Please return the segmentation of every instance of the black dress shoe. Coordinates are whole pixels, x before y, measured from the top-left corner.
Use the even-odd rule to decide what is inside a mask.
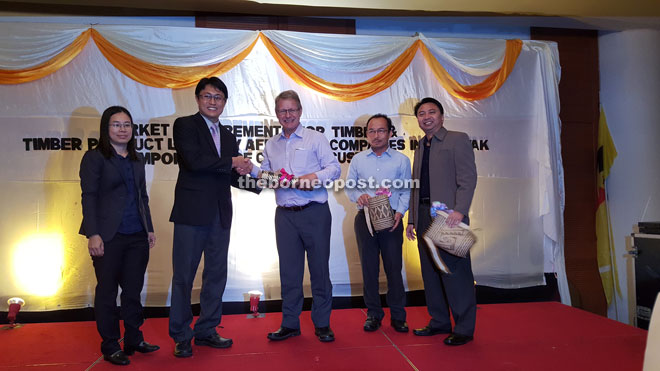
[[[364,331],[371,332],[376,331],[381,325],[381,319],[376,318],[371,316],[368,316],[365,322],[363,327]]]
[[[190,339],[185,341],[175,343],[174,356],[182,358],[191,357],[193,353]]]
[[[463,345],[473,340],[472,336],[463,335],[455,333],[453,333],[447,337],[443,342],[447,345],[454,346]]]
[[[451,333],[451,330],[445,330],[440,328],[436,328],[429,326],[427,326],[422,328],[416,329],[413,330],[414,335],[421,336],[431,336],[439,334],[446,334]]]
[[[330,327],[323,327],[321,328],[315,328],[315,334],[319,339],[322,342],[331,342],[335,340],[334,334]]]
[[[141,341],[138,345],[133,345],[125,344],[124,349],[124,353],[128,355],[133,355],[136,351],[142,353],[149,353],[154,352],[160,349],[161,348],[157,345],[150,344],[145,341]]]
[[[194,343],[199,346],[209,346],[215,348],[227,348],[232,346],[234,340],[221,337],[219,334],[215,333],[205,338],[195,338]]]
[[[290,337],[297,336],[301,335],[300,329],[294,329],[286,327],[280,327],[277,331],[273,332],[267,334],[267,338],[273,341],[277,341],[284,340]]]
[[[130,360],[126,354],[121,350],[119,350],[110,355],[105,355],[104,353],[104,360],[108,361],[113,364],[118,365],[128,365],[130,362]]]
[[[391,325],[394,330],[398,332],[405,333],[407,333],[409,330],[408,324],[404,321],[391,319]]]

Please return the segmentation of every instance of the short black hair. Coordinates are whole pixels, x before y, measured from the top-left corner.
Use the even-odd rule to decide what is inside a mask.
[[[365,130],[369,129],[368,128],[369,122],[373,119],[378,118],[382,118],[386,120],[388,127],[388,131],[393,131],[395,130],[391,120],[387,115],[380,113],[371,116],[367,121],[365,126]]]
[[[228,92],[227,87],[224,82],[217,77],[213,76],[214,77],[206,77],[201,79],[197,85],[195,91],[195,96],[198,96],[203,89],[207,86],[210,85],[223,93],[226,99],[228,99]]]
[[[128,110],[121,106],[111,106],[106,109],[101,116],[99,132],[99,143],[97,148],[107,160],[112,156],[113,152],[113,147],[112,147],[109,135],[109,124],[112,116],[118,113],[124,113],[129,117],[132,127],[132,134],[130,139],[127,144],[128,157],[133,161],[137,161],[138,159],[136,148],[136,128],[133,124],[132,116]]]
[[[444,110],[442,105],[439,101],[434,98],[430,97],[426,97],[421,100],[416,104],[414,108],[414,113],[416,117],[418,112],[418,111],[421,105],[428,103],[430,103],[435,104],[438,108],[441,114],[444,115]]]

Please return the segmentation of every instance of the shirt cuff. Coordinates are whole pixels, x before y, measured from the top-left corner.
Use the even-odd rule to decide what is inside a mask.
[[[253,165],[253,167],[250,173],[250,175],[254,178],[258,178],[258,175],[260,171],[261,170],[259,166]]]

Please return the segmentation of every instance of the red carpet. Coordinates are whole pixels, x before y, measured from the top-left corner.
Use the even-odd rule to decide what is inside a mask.
[[[389,316],[384,317],[384,326],[377,332],[367,333],[361,329],[367,313],[360,309],[336,310],[332,313],[331,324],[336,336],[335,343],[321,343],[315,338],[309,312],[302,312],[302,335],[280,342],[269,342],[265,334],[278,328],[281,318],[281,313],[268,313],[265,318],[249,319],[244,315],[224,316],[219,333],[234,340],[234,346],[228,350],[193,346],[194,356],[188,359],[178,359],[172,356],[173,344],[167,334],[167,318],[148,319],[142,328],[147,341],[160,345],[162,350],[151,354],[137,354],[131,357],[131,365],[122,369],[163,371],[188,369],[211,370],[217,369],[232,370],[501,370],[641,370],[646,339],[645,331],[557,303],[484,304],[479,306],[475,341],[460,347],[448,347],[441,343],[445,336],[424,337],[397,333],[389,327]],[[62,323],[27,324],[16,329],[0,331],[0,371],[25,369],[36,370],[115,370],[119,368],[100,359],[100,340],[93,322]],[[408,322],[411,328],[426,326],[429,318],[425,307],[408,307]]]

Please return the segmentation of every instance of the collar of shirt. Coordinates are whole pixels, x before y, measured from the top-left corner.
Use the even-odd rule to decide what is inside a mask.
[[[291,138],[291,136],[295,135],[300,138],[304,137],[303,136],[304,128],[302,124],[299,124],[295,131],[293,132],[289,138],[288,138],[284,135],[284,131],[280,132],[278,140],[286,140]]]
[[[443,141],[448,132],[448,130],[443,126],[433,135],[437,140],[442,141]],[[422,144],[426,145],[428,140],[428,136],[424,136],[424,143]]]
[[[380,156],[378,155],[370,148],[367,150],[367,156],[372,156],[372,155],[376,157],[381,157],[386,154],[387,154],[387,156],[391,158],[392,156],[390,150],[391,152],[391,148],[388,147]]]
[[[200,113],[200,115],[204,120],[209,128],[210,131],[212,126],[218,129],[218,134],[219,132],[220,121],[219,120],[215,123],[214,123]]]

